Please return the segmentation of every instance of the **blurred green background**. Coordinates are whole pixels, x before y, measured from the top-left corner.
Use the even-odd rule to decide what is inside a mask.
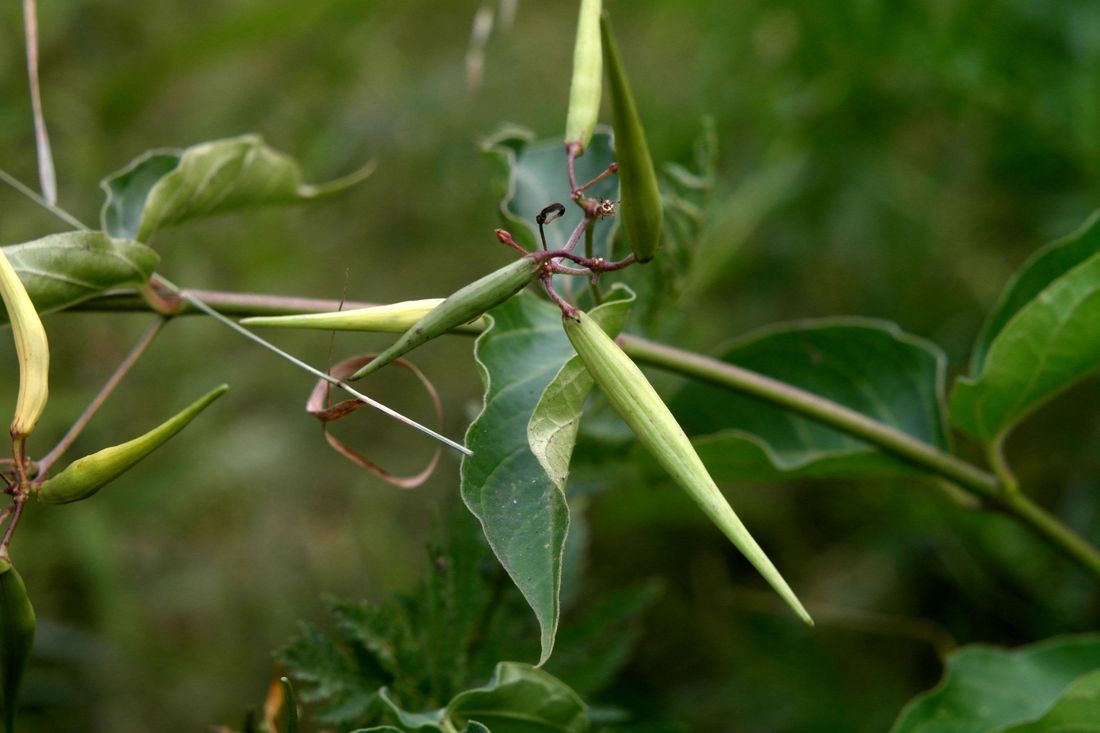
[[[1042,243],[1075,229],[1100,202],[1100,7],[1094,0],[839,1],[607,0],[657,161],[688,161],[705,114],[716,120],[720,172],[702,286],[686,295],[673,343],[706,351],[754,328],[790,318],[856,314],[888,319],[945,347],[952,375],[965,368],[971,342],[1008,276]],[[511,28],[497,15],[479,89],[468,88],[464,60],[477,1],[316,0],[39,1],[42,86],[64,207],[93,224],[102,199],[96,182],[143,151],[254,131],[299,159],[314,181],[378,160],[375,176],[348,194],[311,206],[226,217],[164,233],[156,242],[165,276],[187,286],[379,301],[440,296],[510,259],[493,237],[498,203],[478,142],[507,121],[555,138],[563,129],[577,3],[519,0]],[[234,390],[168,447],[89,503],[27,514],[12,547],[42,621],[25,695],[27,731],[197,730],[214,722],[238,724],[244,709],[261,700],[274,669],[270,653],[294,633],[296,619],[321,620],[320,593],[377,599],[414,585],[443,505],[457,493],[457,461],[450,454],[425,488],[407,492],[389,487],[329,451],[303,410],[310,380],[211,322],[190,318],[171,324],[77,444],[85,452],[130,437],[224,380]],[[592,587],[663,578],[666,590],[645,621],[646,632],[621,680],[598,701],[636,709],[647,722],[682,722],[698,731],[882,731],[906,699],[938,679],[937,643],[1016,643],[1095,627],[1100,611],[1094,584],[1006,520],[964,513],[927,485],[896,481],[727,487],[733,503],[804,598],[821,609],[819,628],[807,632],[761,592],[762,585],[678,492],[622,476],[592,506]],[[1099,541],[1100,411],[1100,388],[1090,379],[1018,430],[1008,448],[1025,487],[1086,536]],[[31,446],[41,452],[70,423],[147,324],[148,316],[81,313],[47,318],[55,364],[50,408]],[[0,8],[0,165],[28,183],[37,180],[18,2]],[[454,337],[425,346],[417,360],[444,395],[450,435],[460,436],[481,395],[468,340]],[[433,449],[412,431],[363,413],[344,434],[395,470],[416,471]],[[10,189],[0,188],[0,243],[19,243],[60,229],[58,222]],[[399,409],[427,417],[431,407],[410,376],[380,374],[372,391]],[[329,357],[329,336],[277,333],[276,342],[320,365]],[[340,335],[335,356],[378,349],[387,338]],[[3,405],[15,400],[14,358],[0,349]]]

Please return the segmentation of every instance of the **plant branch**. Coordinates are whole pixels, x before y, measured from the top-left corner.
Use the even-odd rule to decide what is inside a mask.
[[[1100,553],[1057,519],[1020,494],[1007,494],[996,476],[948,453],[842,405],[769,377],[705,356],[624,333],[618,340],[625,352],[640,363],[710,382],[766,401],[861,439],[926,471],[941,477],[980,498],[986,506],[999,510],[1025,525],[1096,576],[1100,577]],[[339,309],[339,301],[204,291],[190,291],[202,296],[202,301],[237,316],[311,313],[333,311]],[[149,306],[136,296],[113,295],[94,298],[77,307],[83,310],[148,310]],[[367,307],[370,303],[348,303],[346,307]],[[193,308],[184,308],[183,313],[198,312]]]
[[[753,396],[805,416],[873,444],[910,463],[944,477],[985,498],[997,498],[1000,485],[994,476],[952,455],[845,406],[788,384],[716,359],[625,334],[617,339],[624,351],[637,361],[695,378]]]
[[[985,504],[1015,518],[1095,576],[1100,577],[1100,552],[1059,520],[1012,487],[1007,487],[995,476],[963,460],[844,406],[778,380],[711,358],[633,336],[624,334],[618,340],[624,351],[637,361],[705,381],[756,397],[866,441],[926,471],[942,477],[983,499]]]
[[[1100,578],[1100,552],[1074,531],[1022,493],[1009,493],[1005,492],[996,504],[997,509],[1028,527],[1092,574]]]

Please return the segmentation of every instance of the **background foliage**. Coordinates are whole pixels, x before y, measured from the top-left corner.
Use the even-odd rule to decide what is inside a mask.
[[[663,326],[676,344],[709,352],[762,325],[792,318],[856,314],[889,320],[946,347],[950,378],[966,368],[969,347],[1008,276],[1042,243],[1076,229],[1100,199],[1100,7],[1086,0],[930,3],[905,7],[883,2],[644,1],[611,5],[656,160],[689,163],[706,114],[715,119],[719,183],[703,269],[694,272],[683,308]],[[158,238],[166,276],[191,286],[381,301],[442,295],[509,258],[491,235],[499,216],[492,169],[477,144],[508,120],[549,138],[561,135],[569,78],[576,4],[520,2],[514,27],[493,31],[480,90],[468,90],[462,63],[476,2],[235,0],[222,2],[64,3],[40,2],[44,96],[65,207],[94,222],[101,197],[95,182],[145,150],[255,131],[301,160],[309,180],[331,179],[376,156],[376,175],[350,194],[296,210],[274,210],[212,220]],[[219,381],[235,387],[203,423],[91,503],[52,512],[28,512],[13,549],[42,621],[24,696],[42,730],[174,730],[239,719],[241,710],[263,695],[275,650],[293,636],[297,618],[325,624],[320,594],[377,600],[417,585],[444,501],[458,490],[453,458],[422,490],[400,493],[333,456],[302,411],[309,381],[208,322],[174,322],[77,446],[98,448],[130,421],[144,425]],[[645,617],[641,641],[622,678],[593,699],[705,730],[883,730],[907,698],[940,677],[938,653],[955,642],[1019,643],[1096,626],[1096,589],[1080,572],[1010,523],[967,514],[907,479],[728,486],[732,502],[804,598],[817,605],[818,630],[803,630],[767,595],[739,557],[681,495],[655,477],[613,466],[617,484],[591,502],[589,587],[628,586],[659,576],[665,588]],[[1100,398],[1091,378],[1013,434],[1008,447],[1023,485],[1087,537],[1096,538],[1099,413],[1077,409]],[[148,321],[146,317],[66,314],[46,318],[58,368],[41,436],[64,429]],[[0,165],[30,182],[35,169],[17,3],[0,7]],[[416,357],[444,394],[452,434],[459,434],[481,392],[467,339],[437,340]],[[413,433],[363,413],[352,435],[395,469],[414,468],[433,450]],[[0,241],[17,243],[59,227],[9,189],[0,189]],[[410,378],[398,372],[372,382],[396,406],[425,416],[431,409]],[[327,336],[286,334],[276,340],[318,362],[328,350]],[[338,337],[336,357],[385,345],[385,337]],[[15,374],[7,351],[0,373]],[[532,662],[530,646],[512,654]]]

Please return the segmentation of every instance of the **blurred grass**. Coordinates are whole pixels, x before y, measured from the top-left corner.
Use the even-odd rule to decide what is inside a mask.
[[[703,291],[692,293],[673,340],[703,350],[759,325],[794,317],[859,314],[891,319],[947,348],[953,373],[963,368],[981,320],[1009,275],[1040,243],[1074,229],[1100,200],[1100,6],[1089,0],[942,1],[907,5],[869,0],[608,2],[657,160],[688,160],[703,114],[714,115],[720,146],[720,201],[737,208],[736,187],[783,154],[805,161],[790,187]],[[320,181],[376,156],[379,171],[355,192],[314,206],[224,218],[168,233],[156,242],[166,277],[191,286],[334,297],[383,301],[441,295],[510,258],[493,238],[497,203],[476,142],[507,120],[555,138],[564,124],[575,7],[571,2],[522,2],[511,33],[493,32],[481,89],[467,91],[462,58],[476,2],[239,0],[133,3],[39,2],[43,92],[64,206],[94,225],[101,198],[96,181],[143,151],[257,130]],[[272,671],[270,651],[290,637],[296,618],[320,619],[319,593],[378,597],[414,584],[441,500],[458,489],[453,456],[424,489],[407,493],[386,486],[329,452],[302,411],[310,380],[208,322],[173,322],[76,447],[86,451],[135,435],[222,380],[234,390],[166,449],[88,504],[28,513],[12,549],[46,627],[27,684],[28,730],[194,730],[213,722],[238,723],[244,708],[260,700]],[[596,501],[591,582],[616,584],[659,573],[672,580],[636,659],[608,701],[634,706],[653,720],[685,720],[700,730],[804,731],[882,730],[907,696],[934,681],[939,669],[927,644],[824,624],[813,635],[740,601],[730,587],[755,581],[665,486],[620,486]],[[1021,641],[1096,625],[1097,593],[1081,575],[1002,520],[964,514],[921,485],[734,487],[732,501],[808,599],[931,619],[960,641]],[[1100,417],[1074,408],[1100,403],[1095,380],[1041,413],[1010,444],[1025,486],[1094,539],[1099,538],[1095,490]],[[146,316],[52,315],[46,323],[56,352],[51,407],[33,443],[39,450],[62,432],[144,327]],[[17,2],[0,6],[0,165],[31,183],[36,173]],[[460,435],[480,387],[465,338],[426,346],[417,360],[445,395],[449,434]],[[431,451],[415,434],[364,414],[359,441],[396,468],[412,468]],[[7,188],[0,190],[0,242],[24,241],[59,229],[59,224]],[[328,336],[278,333],[274,339],[317,364],[326,361]],[[398,377],[373,392],[402,408],[429,415],[422,397]],[[386,338],[338,338],[336,356],[379,348]],[[753,212],[719,206],[714,220],[734,233]],[[10,349],[0,351],[0,374],[15,374]],[[6,405],[16,389],[10,377],[0,387]]]

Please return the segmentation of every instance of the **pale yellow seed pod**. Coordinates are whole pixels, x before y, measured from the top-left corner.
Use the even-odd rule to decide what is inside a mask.
[[[310,314],[278,316],[253,317],[242,319],[242,326],[265,327],[390,333],[404,333],[442,302],[441,298],[408,301],[349,310]],[[478,319],[455,330],[479,331],[483,329],[483,319]]]
[[[602,50],[600,28],[600,19],[602,8],[602,0],[581,0],[574,51],[574,64],[566,126],[565,143],[579,143],[582,152],[587,147],[598,119],[602,93]]]
[[[48,396],[49,350],[46,333],[36,310],[25,288],[4,253],[0,249],[0,295],[8,314],[15,343],[20,371],[19,389],[14,417],[11,426],[11,435],[16,438],[24,438],[32,432],[45,408]]]
[[[586,313],[578,311],[575,319],[563,317],[565,332],[587,369],[617,412],[633,431],[638,439],[672,478],[702,509],[803,621],[812,625],[812,620],[786,582],[734,512],[718,488],[689,440],[670,411],[641,371],[613,340]]]

